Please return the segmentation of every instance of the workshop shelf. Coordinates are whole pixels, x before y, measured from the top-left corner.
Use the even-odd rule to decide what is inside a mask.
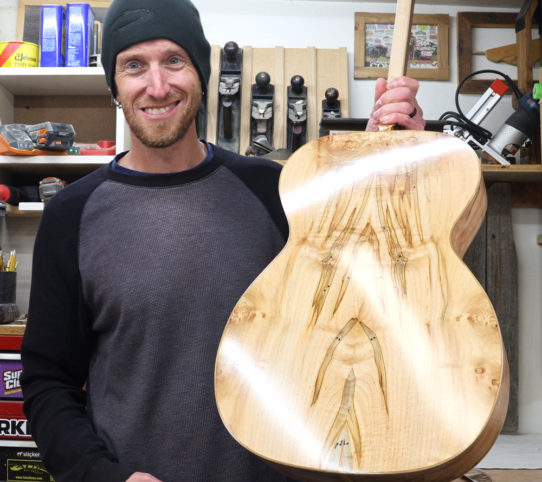
[[[542,182],[542,164],[519,164],[517,165],[482,165],[482,172],[485,180],[488,182],[502,181],[507,182],[527,182],[531,183],[536,182]]]
[[[105,79],[103,68],[99,67],[53,67],[7,68],[0,70],[0,83],[7,91],[13,95],[107,95],[109,91]]]

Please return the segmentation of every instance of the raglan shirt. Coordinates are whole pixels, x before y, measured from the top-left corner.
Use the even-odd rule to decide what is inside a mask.
[[[91,481],[124,481],[134,472],[148,472],[165,482],[188,481],[287,481],[235,442],[221,423],[214,400],[214,363],[219,341],[229,315],[242,293],[284,245],[288,228],[278,194],[279,164],[264,159],[243,157],[213,146],[213,158],[192,170],[165,176],[134,176],[113,170],[109,164],[74,182],[53,197],[44,211],[35,243],[28,324],[22,344],[24,409],[41,454],[57,482]]]

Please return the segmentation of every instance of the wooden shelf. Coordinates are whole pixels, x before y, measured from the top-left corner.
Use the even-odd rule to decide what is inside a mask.
[[[484,178],[487,182],[501,181],[506,182],[526,182],[530,183],[537,182],[542,182],[542,164],[522,164],[520,165],[482,165],[482,170]]]
[[[25,331],[26,326],[26,322],[13,321],[15,322],[4,324],[0,324],[0,335],[23,335]]]
[[[96,166],[110,161],[114,157],[111,155],[101,156],[79,155],[61,155],[57,156],[53,155],[47,155],[45,156],[0,156],[0,168],[5,169],[31,169],[36,166],[42,165],[55,166],[91,166],[95,168]]]
[[[6,209],[7,214],[11,217],[15,217],[34,218],[40,217],[43,211],[44,205],[38,201],[33,203],[20,203],[19,206],[15,206],[7,204]],[[32,209],[26,209],[25,204],[32,205]]]
[[[438,5],[445,6],[445,5],[452,6],[486,7],[515,8],[519,10],[522,6],[525,0],[441,0]],[[417,0],[415,4],[428,4],[432,5],[436,4],[434,0]],[[379,0],[380,3],[396,3],[396,0]],[[344,0],[325,0],[328,1],[346,1]],[[357,0],[345,0],[348,1],[359,1]]]
[[[29,174],[44,175],[45,178],[48,175],[74,177],[80,177],[111,161],[114,156],[80,156],[0,156],[0,171],[7,174],[24,175]]]
[[[106,82],[103,67],[30,67],[28,68],[6,68],[0,69],[0,85],[13,95],[108,95],[109,91]]]

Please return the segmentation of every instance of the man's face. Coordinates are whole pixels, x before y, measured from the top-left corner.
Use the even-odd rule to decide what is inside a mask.
[[[117,97],[121,104],[128,124],[133,134],[147,147],[169,147],[184,136],[194,120],[198,111],[202,97],[201,85],[197,71],[185,50],[174,42],[164,39],[157,39],[136,44],[119,53],[116,60],[115,81],[118,93]]]

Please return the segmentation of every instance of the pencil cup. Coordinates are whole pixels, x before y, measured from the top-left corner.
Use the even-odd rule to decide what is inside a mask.
[[[16,303],[16,278],[17,272],[13,271],[9,272],[5,271],[0,271],[0,323],[9,323],[15,321],[18,317],[20,313]]]

